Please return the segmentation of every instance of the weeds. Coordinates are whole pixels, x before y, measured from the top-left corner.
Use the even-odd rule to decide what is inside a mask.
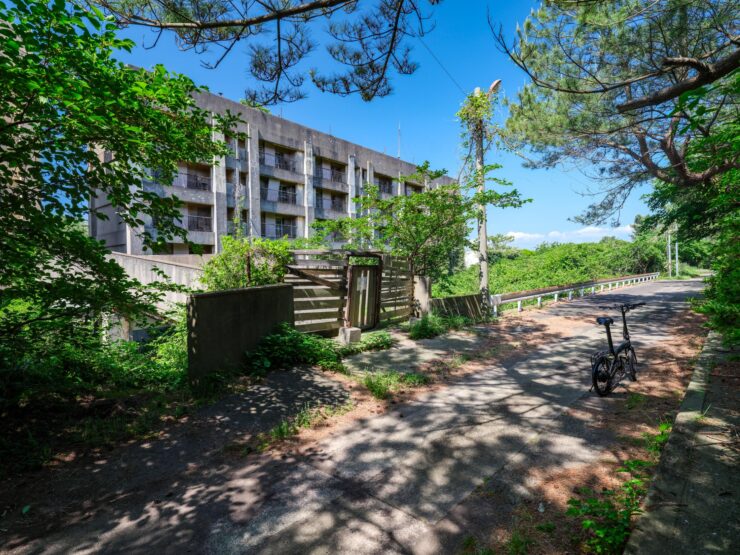
[[[339,354],[343,357],[367,351],[384,350],[393,347],[393,340],[390,334],[386,331],[377,331],[372,333],[363,334],[359,342],[339,347]]]
[[[657,434],[644,433],[643,436],[644,445],[647,450],[655,459],[659,458],[661,452],[664,446],[668,441],[672,427],[671,423],[663,420],[659,425]]]
[[[423,315],[419,320],[408,326],[409,337],[414,340],[432,338],[451,330],[458,330],[473,323],[473,320],[463,316],[442,316],[432,313]]]
[[[632,410],[639,407],[643,405],[647,399],[647,396],[637,393],[630,393],[626,402],[627,409]]]
[[[507,543],[507,550],[510,555],[526,555],[534,541],[519,530],[514,530],[511,537]]]
[[[670,434],[671,423],[663,421],[658,425],[658,434],[643,434],[644,447],[652,456],[652,460],[647,461],[638,459],[625,461],[617,472],[630,475],[617,490],[604,489],[598,492],[588,488],[580,489],[581,498],[569,500],[567,514],[580,519],[583,530],[588,533],[587,546],[593,553],[610,555],[621,553],[630,534],[632,517],[642,512],[640,504],[647,491],[650,470],[655,464]]]
[[[389,371],[385,372],[379,372],[369,373],[364,376],[362,383],[370,392],[375,397],[383,400],[389,398],[392,393],[400,389],[404,386],[413,387],[419,387],[428,384],[430,380],[426,375],[415,373],[400,373],[396,371]]]
[[[310,403],[305,403],[296,415],[282,420],[266,434],[260,434],[257,439],[257,450],[264,451],[274,443],[288,439],[298,434],[301,429],[308,429],[329,418],[339,416],[351,411],[354,407],[354,403],[351,399],[340,405],[317,407],[311,407]],[[239,454],[249,454],[253,449],[248,445],[237,445],[233,446],[227,446],[227,450],[233,451]]]

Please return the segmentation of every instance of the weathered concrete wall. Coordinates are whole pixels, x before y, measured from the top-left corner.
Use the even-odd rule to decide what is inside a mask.
[[[189,378],[197,384],[204,376],[214,371],[238,367],[243,364],[245,352],[255,347],[264,336],[272,332],[282,322],[294,323],[293,285],[279,284],[265,286],[195,294],[188,299],[188,354]]]
[[[200,289],[199,279],[203,275],[200,267],[178,263],[166,262],[159,257],[152,257],[145,255],[134,255],[112,252],[110,257],[123,267],[127,274],[145,284],[164,281],[163,279],[155,270],[161,271],[172,283],[194,289]],[[171,303],[184,303],[187,299],[187,293],[167,292],[164,296],[164,304]]]

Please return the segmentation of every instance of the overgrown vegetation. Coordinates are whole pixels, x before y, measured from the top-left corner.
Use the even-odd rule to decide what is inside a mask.
[[[650,456],[650,460],[627,460],[616,471],[627,476],[618,489],[603,489],[599,491],[588,488],[580,488],[578,498],[571,498],[568,502],[568,515],[580,519],[582,528],[588,535],[586,544],[591,552],[599,554],[614,555],[622,553],[631,531],[632,519],[642,512],[641,505],[651,479],[652,469],[659,459],[662,450],[668,440],[672,425],[668,422],[660,422],[657,434],[643,434],[644,445]]]
[[[489,265],[489,288],[492,293],[497,294],[575,283],[610,277],[658,271],[665,269],[665,245],[656,237],[636,236],[634,241],[625,241],[612,238],[606,238],[597,243],[544,244],[534,250],[519,250],[507,248],[506,253]],[[437,297],[472,294],[478,292],[478,266],[474,265],[449,277],[443,279],[433,285],[433,294]]]
[[[339,346],[335,341],[315,335],[302,333],[286,323],[280,325],[276,332],[263,338],[258,347],[247,354],[247,371],[251,373],[262,374],[271,369],[287,369],[299,364],[308,364],[317,366],[323,369],[341,372],[347,372],[341,362],[341,355]]]
[[[249,373],[260,374],[272,369],[287,369],[299,364],[310,364],[325,370],[346,373],[346,369],[340,360],[344,357],[370,350],[388,349],[394,344],[389,332],[381,331],[364,334],[360,342],[348,345],[341,345],[335,340],[300,332],[288,324],[281,324],[276,332],[263,338],[258,347],[247,354],[247,369]]]
[[[392,393],[397,391],[405,387],[419,387],[430,383],[430,378],[425,375],[417,373],[407,373],[395,371],[384,371],[382,372],[368,372],[363,378],[362,383],[370,392],[375,398],[383,400],[388,399]]]
[[[424,315],[419,319],[408,326],[409,338],[416,340],[436,337],[450,330],[457,330],[473,323],[471,319],[459,315],[449,316],[441,316],[434,313]]]

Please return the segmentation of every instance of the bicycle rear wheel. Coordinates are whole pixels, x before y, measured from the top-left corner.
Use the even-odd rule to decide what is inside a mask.
[[[613,375],[611,371],[609,358],[605,357],[601,357],[594,362],[592,368],[592,380],[593,386],[599,396],[606,396],[611,392],[613,385]]]

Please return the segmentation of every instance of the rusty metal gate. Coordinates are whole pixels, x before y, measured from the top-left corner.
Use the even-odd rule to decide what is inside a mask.
[[[365,330],[376,326],[379,318],[380,299],[379,295],[380,285],[380,265],[350,265],[349,270],[349,296],[348,319],[351,325]]]

